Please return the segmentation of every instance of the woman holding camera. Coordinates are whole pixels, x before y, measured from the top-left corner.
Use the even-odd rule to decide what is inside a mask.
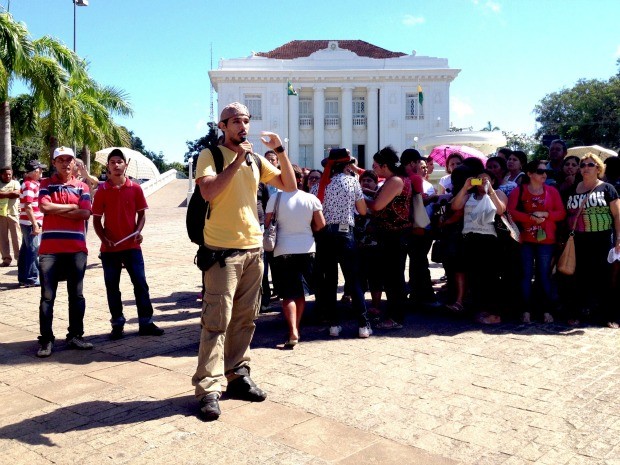
[[[476,177],[471,177],[466,180],[464,185],[452,202],[452,209],[457,210],[464,210],[463,229],[463,245],[462,250],[464,261],[467,265],[466,276],[466,282],[471,292],[472,302],[477,315],[475,320],[484,324],[495,324],[501,322],[501,317],[493,312],[498,301],[496,295],[499,284],[498,276],[494,265],[498,256],[498,241],[495,226],[495,215],[502,215],[506,208],[507,199],[503,191],[493,189],[494,175],[488,171],[483,171]]]
[[[521,230],[521,245],[520,250],[522,270],[521,285],[521,291],[523,307],[522,312],[522,321],[529,324],[531,320],[531,312],[535,307],[543,312],[543,319],[546,324],[554,321],[550,310],[557,304],[553,301],[553,294],[551,276],[552,261],[555,248],[557,223],[565,219],[566,214],[559,192],[553,187],[546,185],[547,176],[546,163],[534,160],[526,164],[525,171],[527,175],[522,185],[511,193],[508,202],[508,211]],[[532,298],[532,279],[534,275],[536,269],[536,280],[542,290],[542,301],[534,302]]]
[[[576,257],[576,268],[574,278],[576,303],[580,308],[583,317],[593,316],[597,320],[611,328],[618,328],[619,319],[617,298],[614,299],[612,291],[612,265],[607,262],[610,249],[614,249],[615,253],[620,253],[620,202],[618,194],[614,186],[601,180],[605,171],[605,165],[596,154],[588,153],[580,160],[579,170],[583,180],[566,192],[567,224],[576,231],[574,237]],[[577,325],[581,322],[574,312],[569,321],[569,325]]]

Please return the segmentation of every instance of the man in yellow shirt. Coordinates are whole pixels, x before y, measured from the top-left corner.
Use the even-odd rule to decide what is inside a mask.
[[[263,401],[267,396],[250,378],[250,346],[260,305],[260,287],[262,276],[262,236],[257,211],[257,189],[259,181],[268,183],[286,192],[295,191],[296,181],[292,167],[279,136],[275,133],[263,132],[261,139],[264,145],[277,153],[280,164],[280,170],[261,157],[261,167],[256,166],[252,154],[252,146],[247,140],[251,115],[243,104],[236,102],[228,105],[222,110],[218,127],[224,134],[223,144],[219,145],[224,161],[224,170],[218,175],[211,150],[205,149],[199,154],[196,170],[196,182],[204,199],[210,202],[211,212],[204,229],[204,242],[209,251],[226,251],[225,267],[217,263],[204,272],[205,291],[201,319],[201,334],[197,369],[192,379],[202,418],[206,420],[215,420],[221,414],[218,401],[224,388],[228,397],[251,401]]]

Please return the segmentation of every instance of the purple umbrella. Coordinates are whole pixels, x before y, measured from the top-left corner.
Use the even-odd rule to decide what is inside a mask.
[[[446,166],[446,162],[449,155],[453,153],[458,153],[464,158],[474,157],[480,159],[485,167],[486,166],[487,158],[483,153],[476,149],[465,145],[457,146],[440,145],[434,148],[428,156],[441,166]]]

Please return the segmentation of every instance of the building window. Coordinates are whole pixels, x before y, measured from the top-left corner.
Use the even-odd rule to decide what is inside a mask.
[[[262,120],[262,98],[260,94],[244,94],[244,104],[248,107],[252,120]]]
[[[305,129],[312,128],[313,124],[313,103],[312,98],[306,97],[299,97],[299,124],[300,128]]]
[[[419,105],[419,100],[418,93],[406,93],[406,119],[424,119],[423,106]]]
[[[353,107],[352,113],[353,121],[353,127],[366,127],[365,99],[362,95],[359,97],[353,97],[353,103],[352,101]]]
[[[313,168],[314,164],[313,157],[313,145],[299,145],[299,151],[298,164],[300,167],[304,167]]]
[[[334,129],[339,128],[340,126],[339,106],[338,97],[325,97],[325,128]]]

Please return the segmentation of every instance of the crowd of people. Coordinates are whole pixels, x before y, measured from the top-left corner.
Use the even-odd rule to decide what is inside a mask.
[[[86,239],[89,218],[93,215],[94,229],[101,242],[100,253],[112,326],[111,339],[120,339],[124,334],[125,319],[119,286],[122,268],[126,269],[133,283],[139,320],[139,336],[161,336],[165,331],[153,323],[153,309],[146,280],[141,249],[147,204],[140,185],[126,176],[128,159],[120,149],[112,150],[107,159],[107,180],[103,182],[88,174],[82,160],[77,159],[71,148],[62,146],[55,149],[51,158],[54,170],[49,177],[41,178],[48,167],[36,159],[27,163],[22,184],[13,179],[13,172],[8,166],[0,169],[2,180],[0,184],[0,243],[2,247],[2,266],[10,266],[13,258],[17,259],[19,285],[23,287],[40,287],[39,324],[40,329],[38,357],[49,357],[52,353],[56,337],[53,330],[53,318],[57,289],[60,282],[67,281],[69,325],[67,329],[66,344],[73,349],[90,350],[94,345],[84,339],[84,319],[86,304],[83,292],[83,279],[85,274],[88,254]],[[18,224],[22,234],[15,233]]]
[[[432,309],[467,316],[484,325],[510,320],[551,323],[555,321],[573,326],[586,323],[618,328],[620,321],[620,307],[617,302],[620,244],[619,157],[609,157],[604,162],[593,152],[580,157],[568,154],[564,141],[556,140],[550,145],[549,160],[528,160],[524,152],[503,148],[485,162],[455,152],[445,160],[446,172],[435,187],[428,179],[432,160],[408,148],[400,156],[389,146],[375,153],[371,170],[360,169],[346,148],[332,149],[323,163],[323,170],[295,168],[299,191],[314,194],[320,202],[311,204],[315,218],[321,211],[326,226],[321,229],[301,218],[305,209],[286,204],[287,216],[279,223],[281,239],[288,242],[290,224],[305,224],[305,238],[311,246],[298,251],[276,250],[272,273],[276,293],[288,296],[294,281],[298,300],[314,289],[317,308],[329,323],[329,334],[335,338],[341,334],[341,307],[336,303],[337,269],[339,264],[345,280],[343,301],[350,302],[359,327],[359,338],[369,337],[375,329],[402,329],[407,309]],[[572,276],[556,272],[556,263],[569,235],[574,236],[577,266]],[[428,257],[432,247],[432,259],[445,269],[444,286],[431,282]],[[299,339],[299,321],[291,321],[287,310],[284,314],[291,329],[286,347],[293,347]],[[290,258],[302,253],[315,258],[305,261],[303,272],[289,264]],[[275,200],[267,202],[267,225]],[[417,225],[416,216],[426,217],[427,225]],[[370,292],[370,304],[366,305],[365,292]],[[425,207],[421,213],[416,207],[417,201]],[[405,277],[407,257],[410,271]],[[512,224],[513,235],[506,224]]]
[[[196,372],[192,380],[202,419],[215,420],[221,415],[219,400],[223,393],[232,398],[260,402],[268,396],[250,377],[251,344],[259,311],[273,295],[279,296],[289,332],[279,349],[294,349],[302,339],[302,319],[308,294],[316,294],[315,308],[328,323],[331,338],[343,333],[343,305],[338,303],[338,266],[345,280],[343,301],[350,302],[360,339],[370,338],[374,331],[403,329],[408,310],[442,311],[474,319],[481,324],[495,324],[514,318],[526,323],[564,321],[568,324],[595,323],[618,329],[620,310],[617,300],[620,266],[620,158],[611,156],[603,162],[597,155],[571,156],[562,140],[551,142],[548,160],[528,160],[525,153],[502,148],[485,162],[456,152],[445,159],[446,173],[435,186],[430,180],[435,161],[410,147],[399,154],[389,145],[373,155],[372,169],[362,169],[347,148],[332,148],[319,169],[304,169],[292,164],[278,134],[263,131],[261,140],[268,150],[263,158],[247,140],[251,116],[243,104],[236,102],[223,107],[218,126],[223,135],[216,146],[202,150],[196,164],[196,187],[208,205],[199,252],[203,283],[200,339]],[[41,180],[46,166],[35,160],[28,163],[22,185],[13,181],[11,168],[0,169],[0,241],[3,267],[18,257],[19,284],[41,287],[39,357],[51,356],[55,339],[52,327],[54,303],[59,281],[67,281],[69,304],[68,346],[78,349],[93,349],[83,337],[84,300],[82,283],[86,267],[86,228],[91,215],[100,246],[113,339],[123,338],[125,321],[118,282],[124,267],[134,284],[140,336],[160,336],[165,332],[155,325],[140,245],[147,206],[141,187],[126,176],[128,159],[121,150],[112,150],[107,159],[107,180],[101,183],[91,177],[69,147],[58,147],[51,158],[56,173]],[[573,275],[554,272],[564,240],[574,238],[577,266]],[[7,217],[18,211],[22,237],[21,250],[17,251]],[[429,259],[444,266],[445,275],[440,293],[431,279]],[[276,223],[277,238],[273,251],[263,251],[263,233]],[[270,289],[268,266],[274,289]]]

